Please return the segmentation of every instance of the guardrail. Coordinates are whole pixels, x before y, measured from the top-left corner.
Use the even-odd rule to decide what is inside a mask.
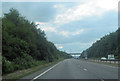
[[[104,60],[100,59],[102,60],[98,59],[94,61],[98,62],[102,62],[113,63],[118,63],[116,64],[120,63],[120,59],[110,59]]]

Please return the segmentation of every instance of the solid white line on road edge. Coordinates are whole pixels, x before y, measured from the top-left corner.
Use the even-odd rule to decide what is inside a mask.
[[[86,71],[88,70],[84,68],[84,71]]]
[[[57,63],[57,64],[48,69],[42,73],[31,80],[32,81],[33,81],[46,73],[58,65],[60,63]]]

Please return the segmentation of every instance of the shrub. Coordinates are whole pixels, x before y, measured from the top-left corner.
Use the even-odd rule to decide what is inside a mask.
[[[14,70],[14,63],[9,61],[4,57],[2,57],[2,62],[3,62],[2,66],[2,70],[4,74],[7,73],[13,72]]]

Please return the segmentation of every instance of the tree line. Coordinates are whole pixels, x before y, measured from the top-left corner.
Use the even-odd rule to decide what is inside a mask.
[[[89,58],[97,58],[106,57],[106,59],[109,54],[114,54],[115,58],[118,59],[120,58],[120,49],[119,51],[120,47],[120,28],[118,28],[117,31],[111,33],[107,35],[106,35],[99,40],[98,40],[94,43],[93,43],[91,47],[86,50],[82,52],[82,57],[84,57],[84,52],[86,51],[88,55]]]
[[[9,13],[5,13],[3,17],[2,18],[2,64],[3,62],[2,68],[3,74],[4,74],[16,71],[17,70],[26,69],[35,66],[39,65],[39,63],[40,61],[53,62],[54,60],[58,60],[60,58],[67,58],[71,57],[70,55],[65,52],[59,51],[52,42],[48,41],[46,37],[45,32],[40,29],[40,28],[38,29],[36,24],[35,23],[30,21],[25,17],[21,16],[21,15],[17,10],[12,8],[13,9],[10,9]]]

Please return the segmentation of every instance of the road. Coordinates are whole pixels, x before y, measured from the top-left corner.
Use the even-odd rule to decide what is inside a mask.
[[[118,79],[118,68],[116,67],[114,67],[106,65],[95,63],[83,61],[75,59],[67,59],[63,61],[62,61],[57,64],[46,68],[30,75],[23,78],[21,79],[30,79],[30,81],[34,81],[42,79],[97,79],[95,80],[99,79],[101,81],[105,81],[102,79]]]

